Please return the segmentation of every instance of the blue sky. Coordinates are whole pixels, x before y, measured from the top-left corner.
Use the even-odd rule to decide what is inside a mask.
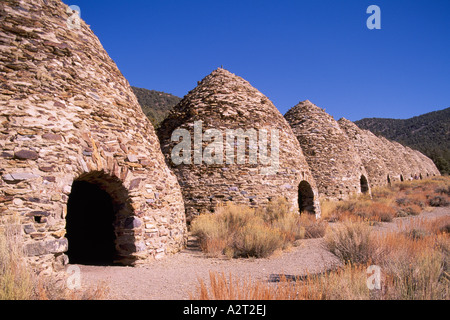
[[[294,0],[290,1],[278,0],[199,0],[185,1],[163,0],[107,0],[65,0],[66,5],[79,5],[82,19],[89,24],[131,85],[171,93],[181,97],[196,86],[197,82],[221,65],[228,70],[244,78],[269,98],[283,114],[300,101],[308,99],[338,119],[343,117],[354,121],[366,117],[406,118],[450,107],[450,0],[387,1],[343,0]],[[381,8],[381,30],[370,30],[366,27],[367,7],[373,4]]]

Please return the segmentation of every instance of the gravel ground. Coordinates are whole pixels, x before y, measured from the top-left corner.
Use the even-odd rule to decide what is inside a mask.
[[[339,265],[338,259],[324,248],[324,239],[306,239],[300,241],[300,245],[289,250],[274,254],[271,258],[261,259],[244,259],[206,258],[196,246],[192,240],[186,249],[176,254],[140,267],[102,266],[90,266],[80,265],[82,281],[83,286],[92,286],[99,282],[105,282],[109,289],[110,299],[156,300],[180,300],[189,299],[189,292],[194,293],[200,279],[209,280],[209,271],[223,272],[227,275],[231,273],[234,277],[243,278],[250,277],[254,280],[268,281],[271,276],[280,274],[293,275],[303,275],[307,273],[319,273]],[[443,216],[450,217],[450,207],[432,209],[415,217],[397,218],[389,223],[381,223],[373,228],[378,231],[397,230],[401,227],[420,219],[433,219]]]

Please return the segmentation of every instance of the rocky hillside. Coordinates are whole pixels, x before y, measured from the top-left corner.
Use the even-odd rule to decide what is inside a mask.
[[[420,151],[432,159],[442,174],[450,174],[450,107],[442,110],[432,112],[408,119],[366,118],[355,122],[360,128],[369,130],[378,135],[381,135],[391,140],[397,141],[412,148]]]
[[[149,119],[156,129],[162,121],[167,116],[170,110],[182,99],[178,97],[168,93],[145,89],[143,88],[132,87],[133,90],[144,113]]]

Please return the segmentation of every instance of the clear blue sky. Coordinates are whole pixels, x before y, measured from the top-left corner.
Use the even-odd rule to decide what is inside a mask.
[[[198,0],[185,1],[163,0],[72,0],[63,0],[67,5],[79,5],[82,19],[89,24],[131,85],[171,93],[181,97],[196,86],[197,82],[221,65],[228,70],[247,80],[270,99],[283,114],[300,101],[308,99],[323,108],[337,119],[344,117],[354,121],[366,117],[407,118],[450,106],[450,0],[391,0],[387,1],[343,0],[288,0]],[[381,8],[381,30],[370,30],[366,27],[367,7],[374,4]]]

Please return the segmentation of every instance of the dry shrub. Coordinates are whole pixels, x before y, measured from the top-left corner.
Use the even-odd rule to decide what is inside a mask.
[[[442,248],[448,248],[448,236],[444,235],[437,235],[426,231],[426,227],[420,228],[416,228],[397,233],[391,233],[377,238],[376,241],[379,251],[375,262],[382,267],[382,269],[386,276],[386,291],[385,296],[389,299],[448,299],[449,290],[448,281],[448,253]],[[424,232],[419,236],[417,236],[418,230]],[[443,247],[443,243],[447,245]]]
[[[221,273],[210,272],[210,280],[208,286],[203,280],[199,279],[199,283],[196,289],[196,294],[190,294],[190,299],[194,300],[301,300],[368,299],[370,296],[370,292],[366,285],[367,277],[365,266],[358,266],[348,265],[338,270],[316,275],[307,275],[303,280],[293,281],[288,280],[285,276],[281,276],[279,283],[270,283],[259,281],[252,281],[252,279],[239,279],[234,277],[230,274],[228,277]]]
[[[280,230],[273,228],[264,220],[262,215],[256,214],[255,210],[247,206],[228,203],[227,205],[219,207],[215,214],[201,215],[192,221],[192,234],[198,237],[202,251],[209,256],[217,256],[225,253],[229,257],[266,257],[270,255],[277,249],[283,247],[284,243],[284,237]]]
[[[282,235],[284,242],[284,247],[298,240],[305,238],[305,230],[304,226],[300,223],[300,215],[291,213],[293,214],[282,217],[277,220],[274,220],[271,224],[272,228],[279,231]]]
[[[270,228],[264,225],[247,225],[243,227],[235,234],[232,246],[234,254],[234,257],[251,257],[262,258],[270,256],[275,250],[282,248],[284,240],[280,231],[276,229]]]
[[[223,250],[227,247],[229,239],[230,234],[229,234],[226,222],[219,214],[216,215],[208,214],[197,216],[192,223],[192,228],[191,230],[193,235],[197,236],[199,241],[201,250],[211,257],[216,257],[223,253]]]
[[[346,221],[335,228],[330,230],[325,236],[325,241],[327,249],[338,257],[343,262],[346,264],[364,264],[371,261],[375,252],[376,248],[371,238],[371,231],[370,227],[367,223],[360,221]]]
[[[94,286],[83,287],[79,289],[68,289],[66,283],[66,279],[54,275],[37,277],[32,299],[37,300],[103,300],[108,298],[110,290],[108,286],[105,282],[100,282]]]
[[[435,219],[429,222],[428,222],[426,227],[431,232],[435,234],[441,234],[443,233],[450,234],[450,217],[446,216],[444,216]]]
[[[199,283],[196,295],[190,294],[190,300],[197,300],[272,300],[276,291],[272,288],[258,281],[254,282],[250,279],[241,281],[232,277],[230,273],[228,279],[224,273],[218,274],[214,272],[209,273],[210,282],[208,287],[202,279],[198,279]]]
[[[320,238],[324,237],[328,224],[325,220],[321,219],[316,219],[314,215],[306,214],[304,214],[299,217],[299,223],[304,229],[304,234],[305,238]]]
[[[331,240],[332,248],[346,264],[339,269],[319,274],[308,274],[291,281],[282,275],[278,283],[271,283],[233,278],[230,273],[228,278],[223,274],[210,273],[210,282],[208,286],[203,280],[199,280],[196,295],[190,295],[190,299],[215,300],[341,300],[370,299],[401,300],[405,299],[428,300],[449,299],[449,269],[450,241],[446,229],[450,218],[444,217],[431,221],[419,220],[411,225],[401,226],[400,232],[392,232],[374,235],[367,230],[368,226],[362,222],[346,221],[342,227],[327,233],[327,243]],[[368,277],[368,267],[371,263],[379,266],[381,271],[381,290],[369,290],[367,285]],[[412,236],[411,230],[422,230],[425,236],[419,237]]]
[[[24,300],[31,299],[33,292],[33,279],[31,271],[28,269],[25,261],[21,236],[21,227],[15,219],[8,222],[0,231],[0,300]]]
[[[215,214],[203,214],[194,219],[191,225],[192,234],[198,237],[201,249],[208,256],[216,257],[223,254],[229,257],[269,257],[275,250],[295,245],[297,240],[307,237],[321,237],[325,234],[326,223],[322,221],[316,221],[315,217],[300,216],[292,211],[291,206],[285,198],[276,198],[264,208],[255,209],[244,205],[238,205],[231,203],[218,207]]]
[[[437,179],[417,180],[395,183],[389,187],[376,187],[372,189],[372,200],[365,195],[339,202],[327,201],[321,201],[322,214],[322,218],[330,222],[362,219],[375,222],[379,221],[384,222],[390,222],[395,216],[402,217],[413,215],[418,215],[429,207],[437,207],[448,206],[450,203],[450,198],[447,191],[450,190],[450,179],[447,177],[440,177]]]
[[[368,210],[370,219],[373,220],[379,220],[383,222],[389,222],[393,220],[393,219],[396,215],[396,210],[392,207],[383,203],[379,202],[373,202],[367,210]]]
[[[261,207],[256,210],[256,214],[262,217],[266,222],[271,223],[278,220],[285,218],[287,216],[292,215],[292,207],[290,203],[283,197],[278,197],[268,203],[265,207]]]
[[[366,300],[370,298],[370,291],[367,286],[367,265],[356,265],[348,264],[336,270],[322,274],[313,275],[309,275],[302,281],[298,281],[294,283],[285,282],[280,285],[278,290],[290,299],[303,300]]]
[[[371,188],[372,198],[375,201],[389,198],[393,198],[396,192],[395,189],[389,186],[386,186],[382,187],[379,186]]]
[[[401,211],[404,215],[408,216],[409,215],[419,215],[423,210],[420,206],[415,204],[411,204],[411,205],[406,206],[401,209]],[[401,216],[401,214],[397,214],[400,216]]]
[[[5,226],[0,226],[0,300],[94,300],[105,299],[108,293],[108,287],[103,283],[93,287],[89,287],[78,290],[69,290],[65,284],[65,279],[61,274],[41,275],[36,274],[26,262],[21,233],[22,226],[19,223],[18,219],[12,219],[7,222]]]
[[[428,200],[428,204],[433,207],[441,207],[448,206],[450,203],[448,200],[448,196],[442,195],[433,195],[435,196],[431,196]]]
[[[334,222],[339,220],[337,209],[338,202],[337,201],[323,200],[323,198],[320,202],[321,210],[321,217],[322,219],[330,222]]]
[[[327,217],[324,218],[328,221],[342,221],[351,220],[356,221],[360,220],[390,222],[396,215],[396,210],[389,203],[389,201],[380,201],[351,199],[349,200],[338,202],[333,205],[327,204]]]

